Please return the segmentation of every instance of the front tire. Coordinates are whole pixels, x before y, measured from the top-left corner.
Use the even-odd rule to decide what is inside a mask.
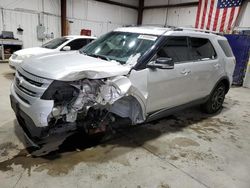
[[[225,97],[226,91],[226,87],[224,83],[220,83],[213,91],[210,96],[207,102],[202,105],[202,109],[205,113],[212,114],[218,112],[222,109],[222,107]]]

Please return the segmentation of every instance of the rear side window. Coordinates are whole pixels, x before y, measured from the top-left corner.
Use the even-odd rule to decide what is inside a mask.
[[[199,38],[195,38],[191,37],[190,40],[190,44],[191,48],[190,53],[190,58],[193,60],[200,60],[209,58],[210,59],[214,59],[216,57],[216,53],[209,39]]]
[[[233,57],[234,56],[231,48],[227,40],[218,40],[218,42],[220,46],[224,52],[227,57]]]
[[[168,39],[166,45],[159,50],[157,54],[158,57],[164,57],[173,58],[171,59],[175,62],[179,62],[188,61],[189,59],[189,50],[187,41],[187,37],[172,37]]]

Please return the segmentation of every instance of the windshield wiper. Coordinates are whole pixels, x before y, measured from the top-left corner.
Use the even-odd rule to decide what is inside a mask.
[[[110,58],[107,57],[103,55],[97,54],[88,54],[86,53],[85,55],[93,57],[100,58],[105,60],[110,61]]]

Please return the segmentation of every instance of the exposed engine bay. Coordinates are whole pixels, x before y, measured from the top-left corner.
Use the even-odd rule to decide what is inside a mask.
[[[143,122],[141,107],[137,100],[130,95],[131,82],[127,77],[123,76],[113,77],[114,78],[93,80],[87,79],[71,82],[54,81],[45,92],[41,98],[47,100],[54,100],[54,106],[51,113],[48,118],[49,126],[54,128],[58,123],[61,125],[66,124],[75,125],[79,128],[84,129],[85,132],[89,134],[93,134],[106,131],[107,127],[112,123],[116,121],[116,117],[129,118],[132,124]]]

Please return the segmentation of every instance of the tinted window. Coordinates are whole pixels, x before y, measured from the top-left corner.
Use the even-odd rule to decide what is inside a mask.
[[[213,59],[217,56],[216,55],[215,51],[211,43],[208,39],[198,38],[190,38],[190,43],[191,47],[190,52],[190,58],[193,60],[200,60],[206,58]]]
[[[67,44],[66,46],[70,46],[71,48],[71,50],[78,50],[84,46],[88,43],[87,39],[76,39],[72,41]]]
[[[230,46],[227,40],[218,40],[218,42],[224,52],[227,57],[233,57],[234,56]]]
[[[172,58],[173,61],[176,62],[188,61],[189,59],[189,50],[187,42],[187,37],[172,37],[168,39],[167,38],[167,42],[165,46],[158,51],[157,56],[158,57],[165,57]]]
[[[68,41],[68,39],[63,37],[61,38],[57,38],[50,41],[42,45],[42,47],[50,49],[54,49],[58,47],[64,43],[64,42]]]

